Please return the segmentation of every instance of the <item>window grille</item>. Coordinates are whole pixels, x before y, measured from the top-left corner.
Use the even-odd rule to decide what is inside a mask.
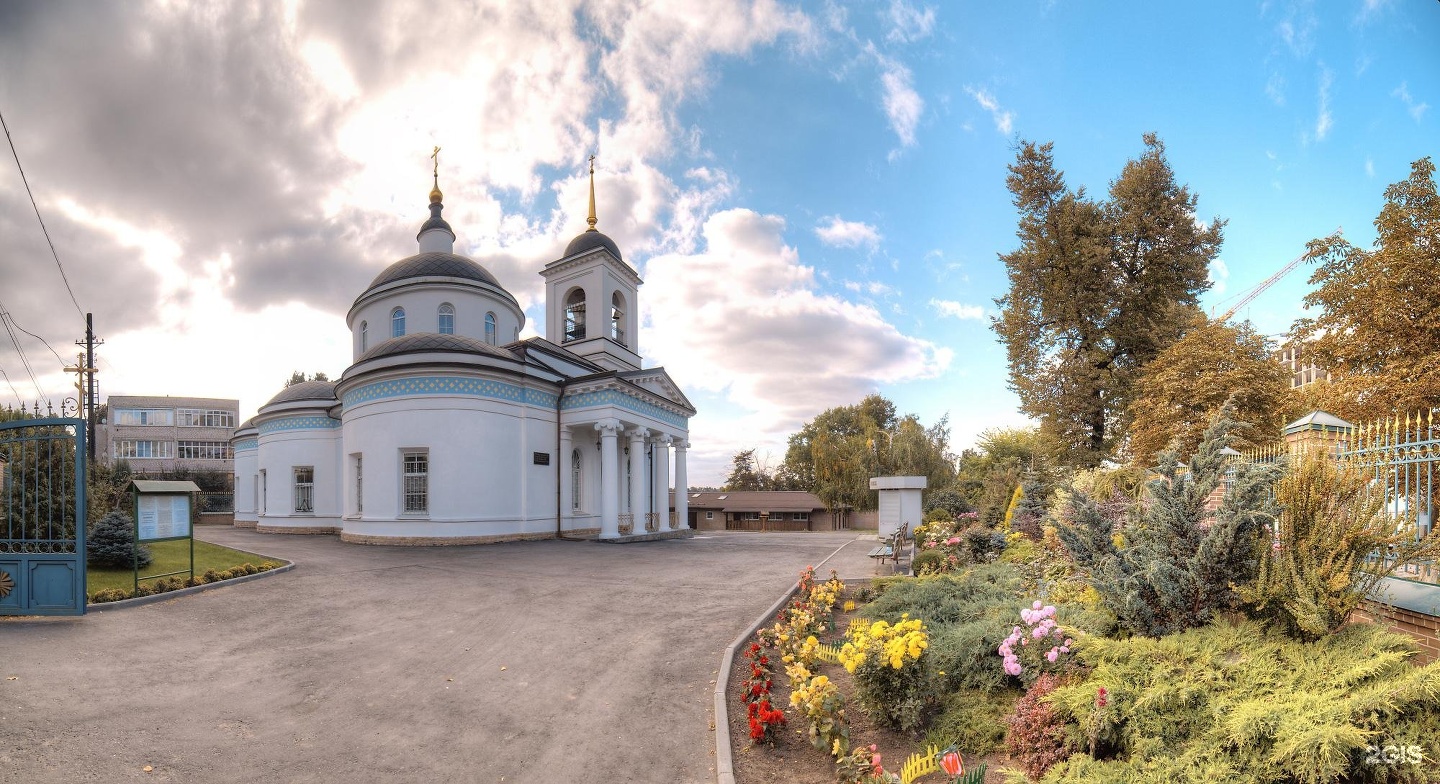
[[[313,467],[294,467],[294,512],[299,513],[314,513],[313,500],[314,495],[313,478]]]
[[[421,452],[408,452],[403,454],[403,511],[407,514],[425,514],[428,510],[428,454]]]

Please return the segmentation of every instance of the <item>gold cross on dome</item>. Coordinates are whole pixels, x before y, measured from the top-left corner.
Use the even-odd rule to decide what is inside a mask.
[[[435,146],[430,157],[431,157],[434,162],[434,168],[433,172],[434,176],[438,177],[438,154],[441,149],[439,146]]]

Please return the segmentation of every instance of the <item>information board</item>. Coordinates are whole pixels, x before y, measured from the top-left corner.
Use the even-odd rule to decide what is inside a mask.
[[[191,520],[190,497],[186,495],[142,495],[137,496],[138,510],[138,540],[145,541],[185,537],[191,536]]]

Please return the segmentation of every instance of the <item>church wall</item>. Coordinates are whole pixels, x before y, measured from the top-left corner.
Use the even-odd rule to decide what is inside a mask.
[[[373,537],[423,538],[432,537],[483,537],[538,534],[553,535],[555,527],[555,446],[554,411],[540,407],[484,397],[430,395],[383,398],[345,408],[343,462],[352,466],[355,454],[364,456],[364,513],[356,516],[353,481],[345,484],[343,506],[347,511],[344,527],[346,538],[364,542]],[[404,513],[403,453],[419,450],[427,455],[427,495],[424,514]],[[550,455],[550,465],[534,465],[534,452]]]
[[[497,323],[496,345],[504,345],[513,341],[523,325],[523,313],[517,313],[513,305],[496,297],[487,297],[477,289],[451,285],[410,286],[366,304],[352,316],[351,325],[354,358],[360,357],[360,327],[363,321],[369,324],[367,347],[371,348],[392,337],[391,315],[397,306],[406,310],[406,334],[437,333],[440,304],[449,303],[455,308],[455,334],[485,341],[485,313],[494,312]]]
[[[234,454],[234,486],[233,491],[235,524],[240,527],[253,527],[257,521],[256,492],[258,477],[258,446],[243,447],[237,445]]]
[[[263,506],[265,513],[258,516],[258,529],[262,531],[320,533],[339,529],[340,519],[339,494],[340,471],[336,458],[340,429],[334,428],[293,429],[266,433],[263,424],[259,443],[257,468],[266,472]],[[296,488],[294,472],[295,467],[310,467],[314,470],[311,497],[313,513],[296,511]]]

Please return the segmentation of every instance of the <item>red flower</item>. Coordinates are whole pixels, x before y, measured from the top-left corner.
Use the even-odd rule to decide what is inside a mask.
[[[1097,691],[1096,703],[1097,707],[1102,708],[1106,706],[1108,702],[1108,693],[1105,687],[1101,686]]]

